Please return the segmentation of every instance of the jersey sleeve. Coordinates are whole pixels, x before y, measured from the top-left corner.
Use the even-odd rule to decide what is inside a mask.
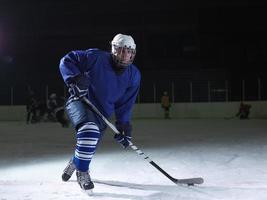
[[[116,119],[118,123],[126,123],[130,122],[132,113],[132,109],[139,91],[140,85],[140,81],[141,77],[139,71],[137,71],[133,79],[132,84],[126,91],[122,98],[119,99],[115,104],[115,113]]]
[[[88,70],[88,65],[86,65],[87,61],[87,55],[86,51],[71,51],[60,60],[60,64],[59,66],[60,72],[62,76],[64,81],[67,85],[71,83],[75,78],[76,77],[84,73]]]

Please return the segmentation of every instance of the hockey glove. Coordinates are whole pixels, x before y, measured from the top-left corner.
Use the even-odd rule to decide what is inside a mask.
[[[114,139],[120,144],[124,147],[122,148],[127,148],[129,146],[129,142],[130,142],[132,138],[131,135],[132,127],[130,123],[129,122],[127,123],[120,123],[116,122],[116,127],[120,133],[121,134],[116,134],[114,135]]]
[[[77,98],[79,99],[84,97],[84,96],[88,95],[88,88],[89,84],[88,84],[89,82],[87,78],[83,75],[79,75],[81,76],[76,77],[74,81],[70,84],[69,85],[69,89],[70,97]]]

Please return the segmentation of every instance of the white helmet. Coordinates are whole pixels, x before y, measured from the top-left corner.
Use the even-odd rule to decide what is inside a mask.
[[[113,38],[113,39],[111,42],[112,49],[111,51],[113,59],[118,68],[125,68],[132,63],[136,54],[136,45],[133,39],[130,35],[118,34]]]

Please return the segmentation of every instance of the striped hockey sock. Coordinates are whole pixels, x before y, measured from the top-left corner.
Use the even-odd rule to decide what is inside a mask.
[[[73,160],[76,166],[76,169],[80,171],[88,171],[89,167],[89,165],[94,154],[96,149],[96,146],[100,137],[100,132],[98,126],[93,122],[88,122],[84,124],[78,129],[77,136],[77,141],[76,146],[75,155]]]

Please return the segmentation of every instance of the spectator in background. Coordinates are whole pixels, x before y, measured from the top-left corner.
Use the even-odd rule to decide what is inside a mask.
[[[27,88],[27,94],[28,92],[27,99],[26,108],[27,114],[26,124],[33,123],[37,122],[36,110],[37,106],[37,100],[35,96],[35,94],[31,87],[29,85]]]
[[[52,93],[52,95],[51,93],[47,101],[47,119],[50,121],[56,122],[54,121],[56,121],[55,110],[58,106],[57,103],[57,97],[56,93]]]
[[[38,122],[42,122],[45,121],[45,115],[47,111],[47,106],[46,101],[45,99],[41,99],[38,101],[37,108]]]
[[[67,128],[69,125],[69,121],[66,116],[65,111],[65,99],[64,97],[61,97],[57,98],[57,106],[54,111],[55,113],[56,120],[63,126],[61,127],[63,127]]]
[[[64,108],[65,104],[65,98],[63,97],[58,97],[56,93],[52,93],[49,98],[47,104],[47,110],[48,114],[47,118],[51,121],[55,122],[59,122],[62,126],[63,127],[68,127],[69,123],[68,119],[66,117]]]
[[[241,119],[249,119],[249,117],[251,106],[250,104],[245,104],[242,102],[241,101],[238,113],[235,115]]]
[[[164,117],[165,119],[169,119],[170,117],[170,109],[171,105],[168,93],[166,92],[168,91],[164,91],[163,96],[161,98],[161,106],[164,110]]]

